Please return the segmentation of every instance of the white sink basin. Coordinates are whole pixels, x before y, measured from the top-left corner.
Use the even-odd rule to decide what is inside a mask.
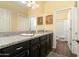
[[[35,34],[31,33],[23,33],[19,35],[27,37],[38,36],[42,34],[40,33],[33,33]]]
[[[33,34],[32,34],[23,33],[19,35],[29,37],[33,36]]]

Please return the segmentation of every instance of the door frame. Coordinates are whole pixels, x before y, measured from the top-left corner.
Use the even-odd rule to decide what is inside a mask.
[[[55,34],[56,30],[55,32],[56,28],[55,30],[56,18],[56,12],[60,13],[62,11],[67,10],[71,10],[73,8],[65,8],[63,9],[55,10],[53,13],[54,17],[53,15],[53,34],[54,32],[53,37],[54,41],[53,42],[53,48],[57,49],[56,48],[56,43],[57,45],[56,38],[56,32]],[[71,34],[72,34],[72,33],[71,32]],[[72,40],[72,37],[71,38]]]

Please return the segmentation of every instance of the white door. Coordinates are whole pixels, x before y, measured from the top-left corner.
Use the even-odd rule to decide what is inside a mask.
[[[73,53],[77,54],[75,53],[77,53],[76,42],[77,38],[78,40],[77,33],[77,22],[76,15],[77,17],[76,8],[72,8],[71,10],[70,8],[68,15],[68,19],[67,24],[69,24],[69,26],[67,26],[67,33],[68,45],[70,49],[72,52]]]
[[[72,19],[71,19],[72,18],[72,14],[69,11],[72,8],[68,8],[68,9],[59,10],[57,12],[54,13],[54,38],[55,39],[54,42],[56,42],[56,39],[60,38],[61,37],[65,38],[66,41],[68,41],[68,45],[70,49],[72,49],[71,47],[73,46],[70,46],[71,43],[72,43]],[[57,19],[58,18],[58,14],[60,16],[61,14],[64,13],[64,12],[67,13],[68,16],[64,17],[62,20],[62,17],[61,18],[59,17],[60,19]],[[56,46],[56,44],[54,44]],[[65,11],[66,11],[66,12]]]
[[[79,1],[77,1],[77,6],[78,4],[77,9],[77,29],[78,41],[79,39]],[[77,42],[77,54],[79,58],[79,44]]]
[[[77,8],[75,7],[72,10],[72,47],[73,48],[72,51],[73,53],[77,54],[79,56],[78,50],[79,51],[77,45],[78,45],[77,43],[76,40],[79,40],[78,37],[79,35],[78,35],[79,33],[78,32],[79,30],[78,30]],[[76,45],[77,44],[77,45]]]
[[[66,27],[67,37],[69,49],[72,50],[72,10],[71,8],[68,12],[67,24],[66,22],[67,26]]]
[[[55,29],[56,35],[56,39],[62,38],[66,38],[66,32],[65,29],[66,31],[65,26],[65,22],[62,20],[56,19]]]

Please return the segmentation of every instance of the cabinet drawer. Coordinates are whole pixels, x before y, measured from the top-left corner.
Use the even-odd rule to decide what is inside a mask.
[[[28,51],[29,50],[26,50],[16,55],[15,57],[28,57],[29,56]]]
[[[29,42],[24,42],[14,45],[8,47],[3,49],[2,50],[3,53],[10,53],[8,54],[18,53],[29,47]]]

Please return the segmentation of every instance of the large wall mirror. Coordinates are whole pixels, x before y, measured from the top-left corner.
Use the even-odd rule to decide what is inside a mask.
[[[7,9],[0,8],[0,32],[20,32],[20,31],[29,31],[30,28],[30,22],[31,20],[29,19],[30,18],[21,14],[18,14],[16,13],[17,15],[15,15],[16,16],[16,18],[13,18],[13,16],[10,10]],[[13,20],[14,20],[16,23],[13,22]],[[15,31],[12,31],[15,30]],[[13,19],[12,19],[13,18]],[[16,19],[16,20],[15,19]],[[32,27],[32,26],[31,26]]]
[[[10,32],[11,30],[11,12],[6,9],[4,9],[0,8],[0,32]]]

